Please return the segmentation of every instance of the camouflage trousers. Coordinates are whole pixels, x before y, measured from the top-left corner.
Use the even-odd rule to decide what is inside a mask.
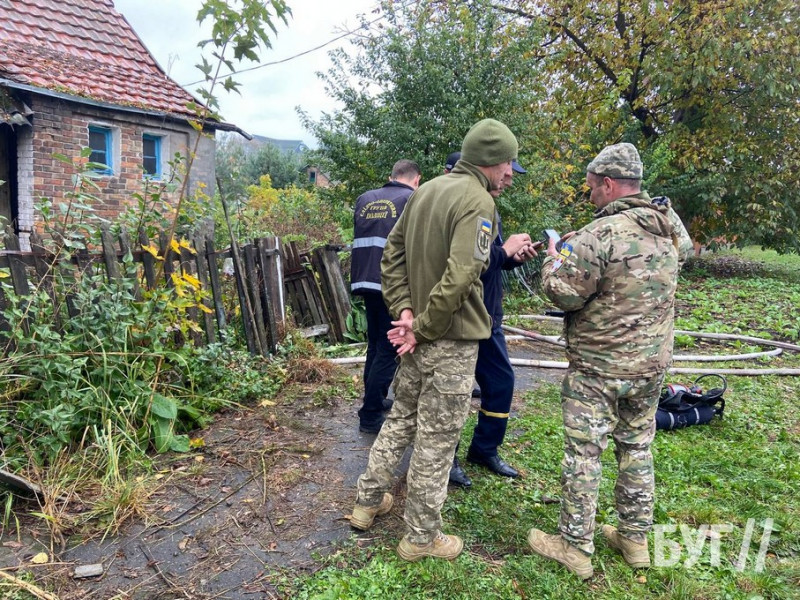
[[[655,415],[664,374],[638,379],[605,378],[592,373],[570,368],[562,384],[562,413],[565,432],[565,447],[562,465],[562,493],[559,529],[562,536],[573,545],[590,555],[594,552],[593,540],[598,492],[602,471],[600,457],[607,446],[609,433],[614,438],[618,469],[615,491],[615,498],[619,519],[618,529],[624,536],[642,543],[652,526],[654,495],[653,459],[650,448],[655,432]]]
[[[447,485],[455,449],[469,411],[478,346],[476,341],[439,340],[417,346],[413,354],[403,355],[393,383],[395,395],[394,403],[371,449],[366,472],[359,477],[356,503],[365,506],[376,506],[393,483],[396,471],[408,446],[414,444],[407,476],[408,491],[404,518],[408,528],[408,539],[412,544],[430,543],[442,527],[441,510],[447,496]]]

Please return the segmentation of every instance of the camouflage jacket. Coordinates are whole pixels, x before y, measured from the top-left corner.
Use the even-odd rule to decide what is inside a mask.
[[[423,184],[411,195],[404,211],[388,237],[381,264],[381,273],[384,298],[391,314],[396,317],[406,308],[411,308],[415,314],[413,330],[418,342],[428,342],[440,339],[463,340],[487,339],[491,331],[491,320],[483,302],[483,289],[479,277],[488,266],[491,243],[497,233],[494,202],[488,191],[489,181],[479,169],[461,160],[451,172]]]
[[[570,366],[609,377],[646,377],[664,372],[671,362],[673,342],[674,298],[679,268],[679,247],[686,245],[672,220],[668,214],[669,203],[654,204],[645,192],[613,201],[595,214],[595,219],[562,245],[559,259],[547,256],[542,267],[543,289],[550,300],[565,312],[565,336]]]

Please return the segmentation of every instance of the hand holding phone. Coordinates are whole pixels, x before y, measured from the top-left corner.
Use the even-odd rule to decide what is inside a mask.
[[[560,251],[562,242],[561,236],[553,229],[546,229],[543,231],[544,237],[543,244],[548,245],[551,238],[555,243],[555,247],[556,251]]]

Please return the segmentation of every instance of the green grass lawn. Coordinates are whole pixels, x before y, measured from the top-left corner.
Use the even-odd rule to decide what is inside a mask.
[[[465,537],[465,552],[453,563],[429,559],[407,564],[394,554],[400,532],[379,519],[367,536],[354,537],[334,555],[323,559],[323,568],[309,577],[286,576],[283,587],[287,597],[299,599],[551,599],[571,598],[642,599],[757,599],[800,598],[800,411],[797,404],[800,381],[795,377],[728,377],[726,416],[707,425],[671,432],[658,432],[653,448],[656,467],[655,523],[662,526],[663,558],[674,565],[633,572],[597,533],[594,578],[584,583],[558,565],[527,552],[526,533],[533,526],[555,533],[559,507],[548,500],[558,497],[562,436],[558,385],[547,384],[525,396],[522,411],[511,423],[503,452],[510,462],[524,470],[525,477],[517,481],[503,480],[472,468],[473,489],[451,491],[443,512],[446,531]],[[763,261],[763,265],[741,264],[731,273],[731,266],[717,265],[718,257],[696,261],[682,276],[678,298],[677,327],[681,329],[737,333],[796,342],[800,323],[800,261],[751,251],[747,259]],[[616,467],[611,447],[603,456],[604,478],[599,497],[598,523],[616,523],[612,492]],[[754,363],[714,363],[724,367],[800,366],[800,355],[789,353]],[[680,345],[711,353],[742,352],[743,344],[712,347],[692,339],[680,339]],[[718,538],[719,561],[712,554],[712,540],[703,536],[704,524],[727,528]],[[743,569],[735,565],[747,536],[751,540]],[[468,444],[475,419],[469,421],[462,438]],[[693,559],[686,545],[701,546],[702,550]],[[771,522],[769,543],[761,534]],[[763,543],[763,568],[756,562]],[[653,556],[656,538],[652,533],[649,545]]]

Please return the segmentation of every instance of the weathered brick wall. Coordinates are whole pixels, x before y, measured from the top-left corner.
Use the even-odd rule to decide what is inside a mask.
[[[80,104],[61,99],[44,96],[36,96],[31,99],[33,112],[33,129],[21,128],[25,132],[18,142],[19,218],[20,232],[23,238],[35,228],[41,229],[40,198],[50,198],[56,203],[66,201],[65,193],[73,189],[72,168],[54,158],[53,154],[62,154],[72,159],[78,159],[82,147],[88,146],[88,125],[101,125],[111,129],[114,149],[112,163],[114,174],[101,176],[96,180],[99,190],[89,190],[103,202],[93,207],[96,214],[112,221],[126,207],[136,202],[132,195],[145,189],[142,167],[142,134],[146,133],[162,136],[162,163],[172,159],[176,152],[184,156],[184,167],[190,151],[194,149],[197,133],[188,124],[161,119],[135,112],[115,111],[103,107]],[[189,181],[190,194],[201,188],[208,195],[213,193],[215,143],[213,137],[201,136]],[[164,165],[164,176],[168,177],[169,167]],[[176,199],[178,193],[173,193],[172,202]]]

